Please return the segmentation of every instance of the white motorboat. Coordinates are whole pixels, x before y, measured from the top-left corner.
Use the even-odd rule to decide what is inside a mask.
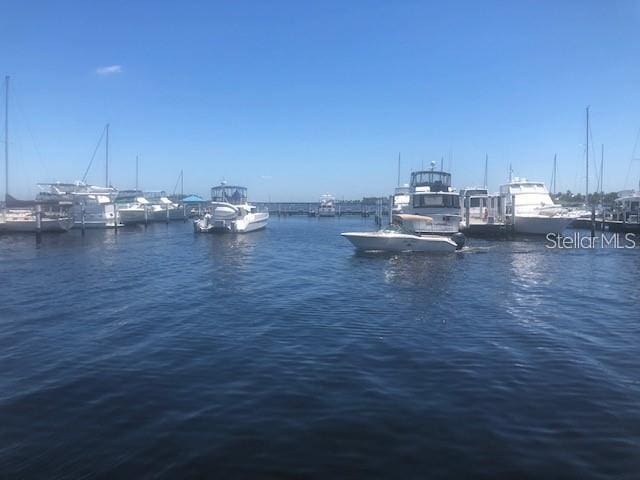
[[[118,213],[121,223],[125,225],[130,225],[150,222],[148,207],[151,203],[143,196],[142,192],[135,190],[128,190],[126,191],[120,191],[116,200]]]
[[[166,222],[170,220],[183,220],[186,216],[183,208],[169,199],[164,191],[154,191],[150,192],[145,192],[144,197],[148,203],[147,205],[148,213],[147,212],[148,221],[155,222]]]
[[[334,203],[334,197],[328,194],[326,194],[321,196],[320,203],[318,209],[318,217],[334,217],[336,214],[336,209]]]
[[[265,211],[258,211],[257,207],[248,203],[247,196],[247,188],[239,186],[230,186],[223,183],[219,186],[213,187],[211,191],[212,201],[204,216],[194,222],[194,231],[206,233],[245,233],[265,228],[269,218],[269,213]]]
[[[511,182],[500,187],[500,194],[505,210],[505,216],[512,219],[514,232],[522,234],[543,235],[550,233],[562,233],[577,216],[567,209],[554,203],[544,183],[527,181],[526,179],[515,178]]]
[[[348,232],[340,234],[349,240],[358,250],[369,251],[450,253],[462,248],[464,241],[460,242],[460,233],[450,235],[418,234],[406,227],[407,223],[412,225],[416,222],[429,222],[430,218],[423,215],[418,219],[416,215],[404,214],[398,214],[394,216],[394,222],[399,220],[402,224],[392,224],[378,231],[370,232]]]

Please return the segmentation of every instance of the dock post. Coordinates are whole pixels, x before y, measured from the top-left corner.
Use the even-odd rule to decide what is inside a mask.
[[[465,204],[465,221],[467,230],[470,230],[470,195],[467,190],[465,194],[464,200]]]
[[[41,238],[42,224],[42,208],[40,204],[37,204],[35,213],[36,215],[36,243],[40,243]]]
[[[511,196],[511,234],[513,235],[515,234],[516,216],[515,200],[515,196],[513,193]]]
[[[83,237],[85,234],[85,219],[86,215],[85,202],[83,201],[81,205],[81,233]]]

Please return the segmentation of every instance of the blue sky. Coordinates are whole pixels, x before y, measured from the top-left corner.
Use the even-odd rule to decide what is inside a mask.
[[[549,182],[554,154],[558,154],[559,188],[584,191],[585,106],[591,105],[593,139],[598,160],[601,142],[605,144],[605,190],[635,187],[640,179],[640,161],[630,162],[640,121],[640,2],[570,1],[469,2],[373,1],[213,2],[2,2],[0,21],[0,74],[11,75],[11,191],[22,196],[34,195],[36,181],[71,181],[81,178],[105,123],[111,123],[112,181],[119,188],[133,187],[136,153],[141,157],[141,182],[144,188],[173,190],[180,169],[184,170],[186,191],[204,194],[223,179],[246,185],[253,200],[314,200],[325,191],[344,198],[389,194],[396,184],[398,151],[402,153],[402,175],[405,182],[410,170],[443,158],[458,188],[482,183],[485,153],[489,155],[489,184],[494,190],[505,180],[510,162],[516,175]],[[99,152],[87,180],[104,184],[104,158]]]

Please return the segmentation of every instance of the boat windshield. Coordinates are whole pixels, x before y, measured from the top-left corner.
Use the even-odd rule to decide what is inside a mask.
[[[415,235],[414,231],[408,228],[403,224],[395,223],[391,223],[381,230],[386,233],[398,233]]]
[[[420,171],[411,173],[411,187],[414,188],[420,186],[429,186],[431,192],[447,191],[451,185],[451,174],[439,171]]]
[[[247,189],[244,187],[222,185],[224,186],[213,187],[211,190],[211,195],[212,201],[228,203],[234,205],[247,204]]]

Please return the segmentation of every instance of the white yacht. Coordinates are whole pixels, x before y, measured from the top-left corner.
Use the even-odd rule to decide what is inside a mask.
[[[336,209],[334,203],[334,197],[328,194],[326,194],[321,196],[320,203],[318,209],[318,217],[334,217],[336,214]]]
[[[445,235],[450,236],[458,233],[461,219],[460,210],[460,199],[459,194],[451,185],[451,174],[446,172],[433,170],[436,164],[432,161],[432,170],[412,172],[408,194],[408,202],[406,194],[395,195],[393,209],[395,213],[405,213],[417,216],[412,223],[412,230],[419,234]],[[420,216],[427,216],[430,221],[420,221]]]
[[[500,187],[500,197],[505,209],[505,217],[512,220],[514,232],[523,234],[542,235],[550,233],[562,233],[576,217],[566,208],[554,203],[543,182],[531,182],[521,178],[514,178],[511,182]]]
[[[348,232],[340,234],[346,238],[359,250],[369,251],[450,253],[462,248],[462,244],[456,242],[455,237],[443,235],[431,235],[417,234],[413,229],[414,222],[427,223],[432,221],[430,217],[407,214],[393,214],[394,223],[378,231],[370,232]]]
[[[141,192],[137,190],[126,190],[124,191],[120,191],[115,201],[117,205],[118,214],[121,224],[128,225],[146,223],[150,221],[147,208],[150,202],[146,200]]]
[[[69,201],[73,204],[72,211],[73,219],[75,228],[115,228],[119,222],[114,202],[118,192],[114,187],[103,187],[91,185],[82,182],[70,183],[58,183],[42,183],[37,186],[42,190],[35,199],[39,201]]]
[[[269,218],[269,212],[259,212],[257,207],[248,203],[246,187],[232,186],[223,183],[211,189],[212,201],[204,216],[194,222],[194,232],[218,232],[245,233],[265,228]]]
[[[185,213],[183,208],[169,199],[164,191],[154,192],[145,192],[144,197],[148,203],[148,213],[149,221],[160,222],[165,222],[169,220],[181,220],[185,218]]]
[[[48,202],[40,201],[26,201],[18,200],[7,194],[4,209],[0,210],[0,232],[65,232],[71,229],[73,225],[73,218],[70,212],[71,206],[71,202],[63,201],[52,201]]]

